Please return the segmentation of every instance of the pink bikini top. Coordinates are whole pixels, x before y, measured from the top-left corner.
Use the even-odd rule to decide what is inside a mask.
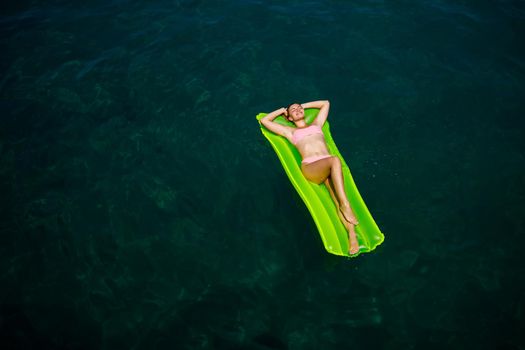
[[[303,128],[298,128],[293,132],[292,137],[292,143],[296,146],[298,142],[305,137],[309,135],[316,134],[320,134],[324,136],[322,131],[320,127],[317,125],[310,125],[310,126]]]

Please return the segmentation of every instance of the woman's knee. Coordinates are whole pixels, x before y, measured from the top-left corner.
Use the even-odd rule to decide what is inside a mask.
[[[341,167],[341,162],[339,158],[340,157],[334,156],[331,159],[331,163],[332,167]]]

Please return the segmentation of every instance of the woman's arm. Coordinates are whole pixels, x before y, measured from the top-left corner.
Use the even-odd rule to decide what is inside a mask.
[[[274,119],[281,115],[286,115],[287,112],[285,108],[281,108],[270,113],[264,117],[260,120],[261,124],[271,131],[277,134],[285,137],[291,139],[292,134],[293,130],[291,127],[286,126],[273,122]]]
[[[302,104],[303,108],[318,108],[320,109],[317,116],[313,122],[310,124],[314,124],[320,126],[318,127],[322,127],[327,119],[330,106],[330,102],[327,100],[321,100],[319,101],[315,101],[309,102]]]

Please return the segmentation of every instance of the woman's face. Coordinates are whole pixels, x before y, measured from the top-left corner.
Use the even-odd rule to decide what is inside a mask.
[[[303,119],[304,119],[304,111],[303,107],[299,104],[292,104],[294,105],[290,106],[288,110],[289,116],[290,119],[295,122],[300,120]]]

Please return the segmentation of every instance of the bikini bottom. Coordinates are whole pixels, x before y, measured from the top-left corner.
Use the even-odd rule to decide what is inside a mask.
[[[301,163],[304,164],[309,164],[319,160],[327,158],[332,157],[332,155],[320,155],[316,156],[312,156],[304,158]]]

